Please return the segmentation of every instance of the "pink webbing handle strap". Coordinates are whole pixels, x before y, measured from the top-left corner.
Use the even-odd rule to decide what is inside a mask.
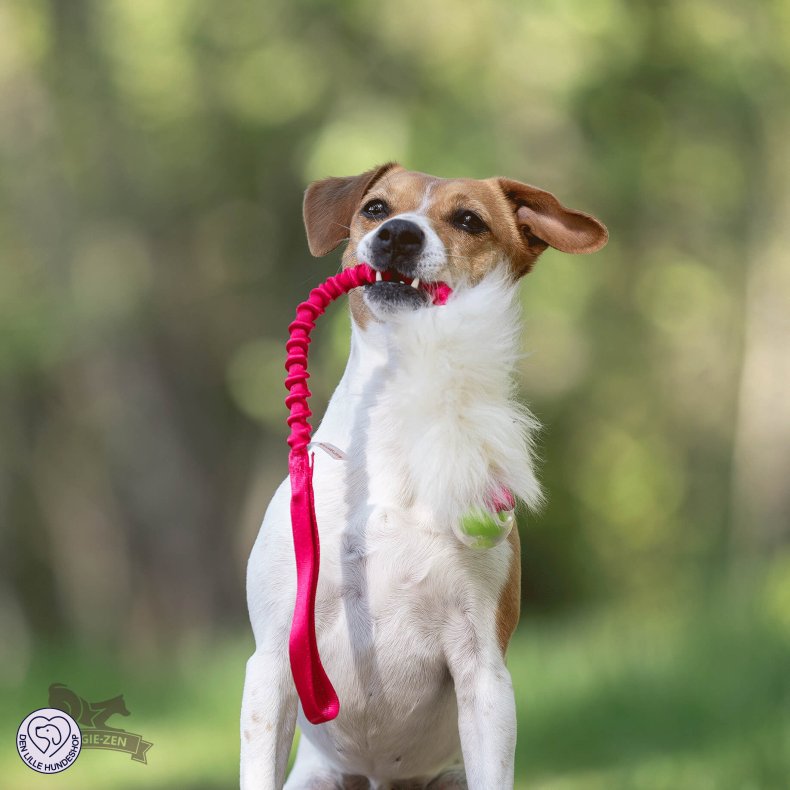
[[[285,365],[288,375],[284,384],[290,391],[284,402],[289,410],[289,473],[291,485],[291,514],[297,574],[297,592],[289,643],[290,662],[295,685],[306,718],[314,725],[334,719],[340,710],[338,697],[322,665],[318,651],[315,627],[315,598],[318,578],[320,550],[312,482],[313,464],[307,453],[312,429],[309,419],[311,414],[307,401],[311,394],[307,384],[308,348],[316,319],[323,314],[330,303],[352,289],[375,281],[375,271],[365,263],[340,272],[312,290],[308,299],[298,306],[295,319],[289,326],[290,337],[286,345],[287,357]]]

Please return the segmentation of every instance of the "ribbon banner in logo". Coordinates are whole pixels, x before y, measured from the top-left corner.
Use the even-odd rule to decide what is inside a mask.
[[[143,739],[141,735],[107,725],[107,719],[114,714],[125,716],[131,715],[121,695],[103,701],[91,703],[80,697],[62,683],[53,683],[49,689],[49,707],[63,710],[78,722],[82,735],[82,747],[87,748],[121,751],[130,754],[133,761],[147,764],[146,754],[153,744]]]

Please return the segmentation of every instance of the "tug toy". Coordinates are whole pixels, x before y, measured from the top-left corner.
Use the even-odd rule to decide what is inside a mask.
[[[363,263],[343,270],[312,290],[308,298],[297,307],[295,320],[290,324],[285,367],[288,373],[284,384],[289,391],[285,401],[289,414],[289,474],[291,486],[291,516],[297,574],[297,591],[289,642],[289,656],[295,686],[306,718],[315,725],[334,719],[339,713],[339,699],[320,661],[315,630],[315,600],[319,569],[320,551],[312,481],[313,458],[309,451],[312,428],[309,419],[312,415],[307,402],[311,394],[307,384],[308,348],[316,319],[323,314],[330,303],[354,288],[395,277],[388,272],[380,273]],[[490,510],[474,510],[464,516],[454,528],[455,535],[466,545],[476,548],[490,548],[505,540],[515,521],[513,514],[514,502],[511,493],[504,489],[491,499]],[[453,290],[444,283],[421,283],[420,287],[428,293],[434,305],[444,305]]]

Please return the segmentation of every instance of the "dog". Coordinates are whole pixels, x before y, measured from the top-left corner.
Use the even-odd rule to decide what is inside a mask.
[[[311,183],[304,196],[304,218],[310,253],[322,257],[347,240],[342,267],[364,262],[387,277],[349,292],[352,329],[349,362],[314,438],[315,507],[321,540],[321,562],[316,601],[316,630],[324,665],[341,702],[338,717],[316,726],[307,721],[297,699],[289,665],[288,639],[295,598],[296,579],[287,478],[273,496],[248,563],[248,607],[257,648],[247,663],[241,714],[241,784],[242,790],[443,789],[504,790],[513,786],[516,721],[515,699],[504,655],[520,614],[520,548],[517,528],[492,549],[470,548],[458,539],[454,527],[469,509],[490,507],[492,492],[503,489],[533,508],[542,498],[533,463],[534,418],[515,398],[513,375],[519,355],[518,283],[548,246],[569,253],[592,253],[609,239],[605,226],[591,215],[564,207],[553,194],[513,179],[441,179],[390,163],[353,177],[331,178]],[[454,290],[444,306],[431,304],[431,287],[441,281]],[[302,730],[294,765],[285,781],[296,721]]]

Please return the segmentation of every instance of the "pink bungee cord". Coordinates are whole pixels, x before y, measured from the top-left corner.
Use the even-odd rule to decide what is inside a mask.
[[[289,410],[289,474],[291,486],[291,516],[297,574],[297,591],[289,642],[289,656],[294,682],[306,718],[314,725],[334,719],[339,713],[339,700],[320,660],[315,629],[315,601],[320,559],[320,549],[312,481],[313,459],[308,452],[312,429],[309,419],[312,415],[307,402],[311,394],[307,384],[308,348],[316,319],[323,314],[330,303],[354,288],[376,282],[377,272],[368,265],[363,263],[343,270],[310,291],[309,298],[297,307],[295,320],[289,326],[289,339],[286,344],[287,357],[285,367],[288,373],[284,383],[289,391],[284,403]],[[423,283],[420,287],[427,291],[434,305],[444,305],[453,290],[444,283]],[[380,278],[388,282],[395,276],[386,271]]]

